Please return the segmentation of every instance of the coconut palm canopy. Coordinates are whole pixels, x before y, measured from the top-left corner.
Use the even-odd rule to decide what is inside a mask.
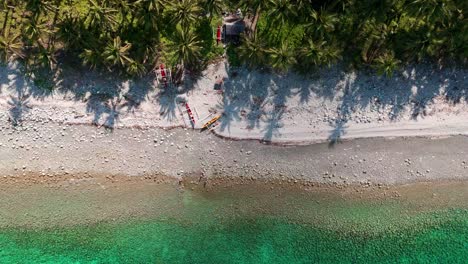
[[[143,75],[161,62],[174,66],[181,63],[184,68],[191,68],[223,54],[224,50],[214,44],[212,30],[220,24],[222,11],[241,8],[246,18],[248,29],[241,46],[230,47],[230,57],[237,56],[237,60],[250,66],[270,67],[282,71],[328,65],[340,59],[368,66],[388,75],[400,65],[420,60],[457,61],[466,66],[468,54],[468,41],[467,0],[402,0],[380,1],[337,0],[333,1],[284,0],[175,0],[36,0],[32,1],[2,0],[0,6],[0,59],[4,62],[15,59],[27,64],[30,70],[36,67],[54,69],[58,54],[67,54],[66,58],[74,57],[89,67],[132,75]]]

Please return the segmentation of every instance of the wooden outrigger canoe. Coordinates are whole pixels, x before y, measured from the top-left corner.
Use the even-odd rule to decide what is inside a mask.
[[[185,103],[186,109],[186,111],[189,117],[192,127],[193,129],[195,126],[195,120],[192,110],[191,111],[190,107],[188,103]]]
[[[221,118],[221,115],[217,115],[219,116],[216,116],[203,125],[202,130],[208,129],[208,128]]]

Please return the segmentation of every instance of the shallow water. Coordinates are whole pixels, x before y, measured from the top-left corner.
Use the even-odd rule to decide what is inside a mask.
[[[172,209],[148,212],[143,216],[103,220],[92,223],[62,226],[51,223],[36,227],[16,226],[4,227],[0,232],[0,263],[317,263],[465,263],[468,258],[468,210],[466,204],[466,183],[461,184],[409,186],[398,189],[398,197],[394,197],[392,190],[384,191],[380,190],[360,192],[356,194],[334,190],[314,190],[306,191],[262,188],[259,192],[257,186],[233,186],[207,192],[198,190],[165,192],[165,205]]]

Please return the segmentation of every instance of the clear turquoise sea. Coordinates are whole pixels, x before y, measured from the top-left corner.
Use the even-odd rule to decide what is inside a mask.
[[[283,193],[280,199],[263,192],[259,198],[253,192],[247,198],[241,197],[236,198],[232,193],[224,198],[222,194],[206,196],[186,192],[182,197],[185,201],[178,214],[158,215],[141,218],[129,218],[113,222],[104,221],[91,224],[80,224],[64,227],[21,228],[17,227],[0,229],[0,263],[292,263],[468,263],[468,213],[463,204],[456,206],[452,204],[442,206],[445,202],[438,202],[438,206],[428,206],[428,201],[416,202],[407,200],[383,199],[376,202],[371,199],[354,199],[331,197],[319,200],[317,195],[288,195]]]

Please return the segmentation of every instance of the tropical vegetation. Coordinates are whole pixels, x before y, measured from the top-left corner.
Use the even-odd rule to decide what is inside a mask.
[[[439,63],[459,63],[466,65],[468,54],[468,22],[467,17],[468,1],[463,0],[306,0],[241,0],[241,6],[245,8],[253,23],[239,50],[240,58],[245,60],[251,67],[272,67],[280,71],[293,68],[304,71],[331,64],[339,60],[348,62],[355,66],[365,66],[375,68],[382,74],[391,75],[396,68],[405,63],[428,61]]]
[[[143,76],[162,63],[182,69],[198,69],[207,62],[222,55],[224,51],[213,39],[213,28],[220,24],[222,11],[241,9],[249,22],[240,46],[228,46],[228,59],[256,68],[271,68],[281,71],[295,69],[303,71],[331,64],[339,60],[375,68],[382,73],[390,75],[400,64],[429,60],[437,62],[454,62],[466,65],[468,54],[468,22],[466,16],[468,1],[463,0],[244,0],[62,0],[0,0],[0,61],[4,63],[14,60],[21,61],[29,71],[55,70],[60,61],[77,61],[81,64],[96,70],[104,70],[131,76]]]

